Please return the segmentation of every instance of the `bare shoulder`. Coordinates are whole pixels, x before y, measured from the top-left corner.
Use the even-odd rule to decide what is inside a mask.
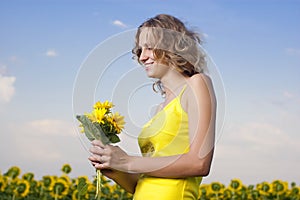
[[[215,94],[213,87],[213,85],[210,77],[204,74],[196,74],[188,78],[189,91],[187,95],[188,101],[189,102],[194,102],[192,101],[201,102],[210,102],[214,104],[216,103],[216,99]]]
[[[210,78],[210,77],[202,73],[201,73],[193,75],[189,78],[189,82],[191,85],[191,86],[195,87],[199,87],[203,86],[203,84],[209,87],[210,87],[211,84],[212,86],[212,82]]]
[[[185,92],[182,99],[182,103],[184,110],[186,110],[192,105],[198,104],[199,102],[203,102],[205,101],[210,102],[214,104],[216,103],[216,99],[211,79],[210,77],[202,73],[203,74],[196,74],[188,78],[187,79],[188,89],[187,87],[187,92]]]
[[[198,91],[208,90],[211,93],[213,91],[213,87],[212,82],[210,77],[202,73],[200,74],[196,74],[189,78],[188,82],[191,88],[193,88],[193,90]]]

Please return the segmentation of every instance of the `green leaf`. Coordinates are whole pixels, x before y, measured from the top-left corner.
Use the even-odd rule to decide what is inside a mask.
[[[83,115],[77,115],[76,117],[81,123],[83,127],[86,137],[91,141],[97,139],[97,140],[101,140],[103,144],[106,144],[110,143],[109,139],[106,137],[103,131],[100,126],[96,126],[96,124],[92,123],[90,119],[87,116]]]
[[[109,141],[110,139],[111,143],[115,143],[120,142],[120,140],[118,136],[114,134],[109,136]]]
[[[79,195],[80,196],[84,196],[87,192],[88,186],[85,181],[86,180],[80,179],[78,184],[77,188]]]

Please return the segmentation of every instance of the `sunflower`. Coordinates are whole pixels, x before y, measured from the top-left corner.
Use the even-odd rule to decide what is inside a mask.
[[[8,183],[7,177],[3,176],[0,174],[0,192],[4,192],[5,189],[7,185],[7,181]]]
[[[229,184],[229,189],[230,189],[235,192],[238,191],[243,188],[242,182],[238,179],[232,179],[230,185]]]
[[[75,182],[76,185],[80,184],[78,183],[82,181],[86,183],[90,183],[90,182],[87,176],[78,176]]]
[[[267,182],[263,182],[259,184],[258,183],[257,188],[260,194],[265,196],[269,196],[272,191],[272,189],[271,185]]]
[[[104,119],[106,112],[107,114],[107,109],[105,108],[98,108],[100,109],[95,109],[91,112],[93,113],[87,113],[86,115],[93,123],[95,122],[100,123],[104,123],[103,121],[103,117]]]
[[[208,197],[211,199],[216,198],[220,198],[220,197],[223,193],[224,189],[224,185],[222,183],[216,182],[212,182],[208,187],[207,193],[208,191]]]
[[[295,186],[297,185],[292,185],[292,187],[289,193],[289,196],[294,197],[300,197],[300,187]]]
[[[21,172],[20,168],[16,166],[14,166],[12,167],[4,174],[14,180],[15,179],[18,177]]]
[[[277,180],[276,180],[272,182],[272,190],[273,194],[278,195],[285,194],[283,193],[287,192],[288,188],[288,183],[283,181]]]
[[[23,174],[22,179],[26,180],[31,181],[34,179],[34,174],[30,172]]]
[[[94,184],[90,183],[89,185],[88,183],[88,190],[87,188],[88,193],[94,194],[96,191],[96,186]]]
[[[61,199],[67,195],[69,191],[69,186],[67,182],[66,183],[65,179],[59,178],[55,180],[54,183],[51,188],[50,194],[53,198],[58,199],[56,198]]]
[[[79,192],[77,189],[73,191],[72,196],[72,200],[87,199],[89,198],[89,194],[86,192],[83,194],[79,193]]]
[[[198,199],[205,198],[207,195],[207,193],[209,189],[208,190],[209,185],[207,184],[202,184],[199,186],[198,195]]]
[[[125,123],[124,118],[124,116],[121,116],[117,111],[116,113],[111,116],[112,117],[107,118],[107,119],[113,126],[118,134],[121,132],[124,127]]]
[[[88,192],[89,185],[91,185],[91,183],[88,178],[87,176],[79,176],[75,181],[75,187],[74,191],[76,191],[76,194],[73,194],[73,199],[76,199],[80,197],[81,200],[83,198],[81,197],[88,198],[89,195]]]
[[[67,184],[71,185],[72,180],[71,182],[70,177],[64,174],[60,176],[59,179],[63,179]]]
[[[55,179],[53,176],[43,176],[42,185],[46,191],[52,190],[51,189],[54,183]]]
[[[260,195],[259,191],[255,189],[248,191],[248,199],[259,199]]]
[[[17,181],[17,185],[14,191],[16,195],[17,196],[24,197],[29,193],[30,189],[30,183],[26,180],[22,179]]]
[[[71,166],[68,164],[64,164],[62,167],[61,171],[66,174],[69,174],[72,170]]]
[[[226,188],[223,193],[223,197],[226,199],[231,199],[233,195],[232,196],[232,191],[230,189]]]
[[[114,106],[112,102],[106,101],[102,103],[99,101],[94,104],[94,109],[100,109],[104,108],[108,110]]]

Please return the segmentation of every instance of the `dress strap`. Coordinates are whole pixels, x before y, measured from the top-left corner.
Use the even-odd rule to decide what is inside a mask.
[[[186,85],[184,85],[182,90],[181,91],[178,96],[179,98],[180,100],[182,95],[183,94],[186,88]]]

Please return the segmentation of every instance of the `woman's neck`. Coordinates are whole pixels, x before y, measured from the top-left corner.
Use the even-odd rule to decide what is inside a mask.
[[[179,89],[180,90],[187,82],[186,77],[181,74],[178,72],[174,73],[172,73],[168,76],[164,76],[161,80],[162,86],[163,84],[163,88],[165,92],[165,94],[167,99],[177,95]]]

